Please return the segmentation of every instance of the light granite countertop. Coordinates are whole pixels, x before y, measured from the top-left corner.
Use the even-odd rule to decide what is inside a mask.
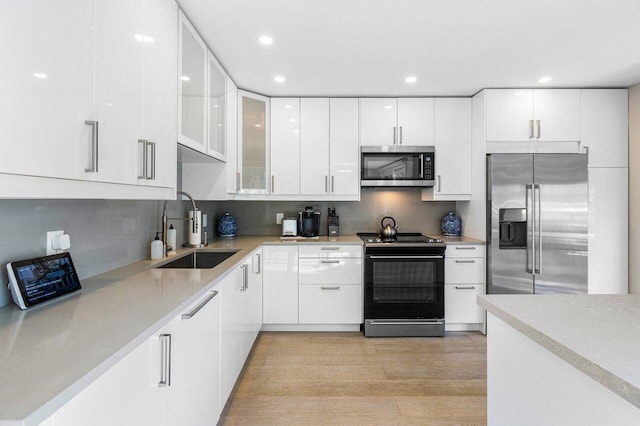
[[[144,260],[81,281],[82,288],[78,293],[22,311],[12,304],[0,308],[0,341],[2,345],[0,356],[0,424],[39,424],[138,346],[214,287],[255,249],[264,244],[323,244],[332,243],[362,245],[362,241],[355,235],[334,238],[302,239],[295,241],[283,241],[278,237],[261,236],[212,241],[205,250],[233,249],[239,251],[213,269],[155,269],[154,267],[196,250],[183,248],[175,256],[156,261]]]
[[[520,332],[631,403],[640,409],[640,295],[478,295],[478,303],[488,311]],[[492,330],[488,330],[489,337]]]
[[[442,239],[446,244],[457,245],[474,245],[479,244],[484,245],[485,241],[463,236],[447,236],[439,234],[434,235],[430,235],[431,237],[436,238]]]

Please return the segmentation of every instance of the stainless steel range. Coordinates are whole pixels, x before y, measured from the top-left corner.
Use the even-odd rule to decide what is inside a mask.
[[[417,233],[399,233],[392,239],[383,240],[377,233],[358,233],[365,246],[364,279],[364,334],[368,337],[435,336],[444,336],[444,257],[446,245],[443,241]]]

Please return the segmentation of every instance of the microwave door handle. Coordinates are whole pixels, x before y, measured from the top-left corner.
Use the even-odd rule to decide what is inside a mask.
[[[420,160],[420,176],[418,176],[422,179],[424,179],[424,154],[420,154],[419,158]]]

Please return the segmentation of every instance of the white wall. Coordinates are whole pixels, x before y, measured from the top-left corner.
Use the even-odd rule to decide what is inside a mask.
[[[640,194],[640,84],[637,84],[629,88],[629,293],[640,294],[640,197],[635,196],[635,194]]]

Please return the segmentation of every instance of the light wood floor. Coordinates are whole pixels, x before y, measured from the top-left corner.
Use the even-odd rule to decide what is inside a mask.
[[[480,425],[486,424],[486,339],[480,332],[449,333],[443,338],[365,338],[359,333],[261,333],[228,408],[220,423],[226,425]]]

